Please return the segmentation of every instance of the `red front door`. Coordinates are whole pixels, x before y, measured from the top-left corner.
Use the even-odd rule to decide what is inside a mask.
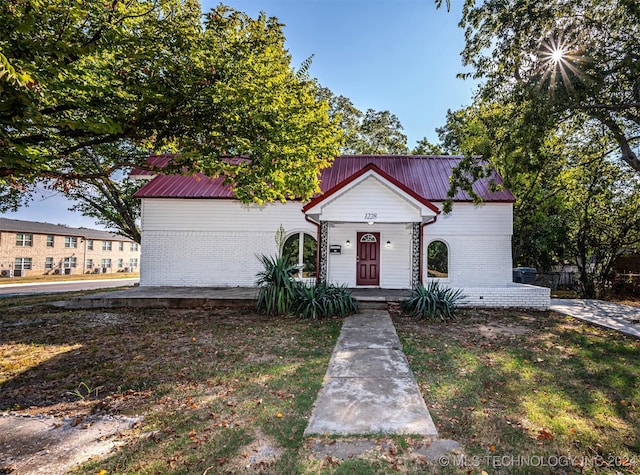
[[[379,285],[380,281],[379,275],[380,269],[380,256],[379,233],[357,233],[357,268],[356,285]]]

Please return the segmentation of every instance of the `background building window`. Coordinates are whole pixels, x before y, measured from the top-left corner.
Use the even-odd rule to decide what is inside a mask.
[[[28,270],[32,269],[32,258],[28,257],[19,257],[15,259],[14,265],[14,269],[21,270]]]
[[[117,262],[117,266],[120,270],[123,266],[123,259],[119,258]]]
[[[138,251],[138,243],[134,242],[131,242],[130,246],[130,250],[133,251]]]
[[[112,249],[112,242],[110,241],[102,241],[102,250],[105,251],[111,251]]]
[[[77,237],[67,236],[65,238],[65,248],[77,248]]]
[[[19,233],[17,234],[16,235],[16,245],[22,247],[32,247],[33,245],[33,235],[31,234],[23,233]]]
[[[118,247],[119,251],[124,251],[124,242],[120,241],[118,244]]]
[[[46,257],[45,260],[45,269],[53,269],[54,264],[54,260],[53,257]]]
[[[129,262],[129,266],[131,269],[132,270],[138,267],[138,259],[136,258],[130,258]]]
[[[447,246],[443,241],[435,240],[428,244],[427,259],[427,273],[428,277],[441,278],[448,278],[448,250]]]
[[[47,247],[54,247],[54,236],[52,235],[47,235],[46,242]]]
[[[104,268],[111,268],[111,259],[109,258],[105,259],[102,259],[101,263],[101,267]]]
[[[288,237],[285,242],[283,248],[283,255],[288,256],[290,265],[298,265],[300,271],[296,276],[300,278],[308,278],[316,276],[316,267],[317,245],[316,239],[310,235],[303,232],[299,232]]]
[[[89,250],[93,250],[93,246],[94,242],[93,240],[88,240],[87,243],[87,249]]]
[[[86,268],[88,269],[92,269],[93,267],[93,259],[87,259],[86,262]]]
[[[64,260],[64,268],[68,268],[67,269],[76,267],[76,257],[65,257]]]

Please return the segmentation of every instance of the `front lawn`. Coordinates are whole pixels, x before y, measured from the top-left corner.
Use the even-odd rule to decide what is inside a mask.
[[[616,473],[640,473],[640,415],[640,341],[554,314],[500,311],[465,311],[457,323],[429,325],[393,313],[396,328],[440,435],[461,443],[466,460],[453,453],[448,468],[414,455],[415,440],[403,437],[384,438],[383,452],[365,461],[310,457],[304,430],[342,323],[339,319],[316,321],[258,316],[249,309],[68,311],[44,307],[12,309],[0,300],[0,393],[0,410],[60,415],[119,414],[144,416],[142,421],[125,436],[125,445],[109,457],[78,468],[77,473],[281,473],[481,473]],[[555,457],[563,455],[584,462],[582,467],[517,466],[494,467],[518,456]],[[601,462],[610,462],[616,467],[603,467]]]
[[[424,325],[397,314],[395,321],[404,349],[441,437],[456,440],[464,446],[467,466],[502,473],[640,473],[640,340],[586,324],[575,319],[548,312],[461,310],[457,323]]]

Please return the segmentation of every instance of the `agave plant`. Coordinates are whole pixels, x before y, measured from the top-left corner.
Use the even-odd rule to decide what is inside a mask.
[[[465,298],[465,297],[460,289],[455,290],[445,287],[441,287],[438,281],[431,281],[426,288],[421,284],[412,290],[411,298],[401,303],[402,310],[409,315],[422,319],[446,321],[453,319],[455,316],[455,311],[457,304]]]
[[[293,278],[298,266],[289,264],[289,256],[280,256],[276,257],[261,255],[257,258],[262,262],[264,268],[256,275],[257,279],[256,283],[260,289],[258,297],[257,310],[268,315],[280,315],[288,312],[293,299],[295,284]]]
[[[295,288],[294,297],[291,307],[292,313],[303,318],[311,318],[315,319],[324,318],[328,318],[332,316],[345,316],[359,312],[358,303],[352,296],[350,291],[344,286],[337,286],[330,284],[322,283],[318,283],[311,285],[306,285],[303,283],[298,283]]]

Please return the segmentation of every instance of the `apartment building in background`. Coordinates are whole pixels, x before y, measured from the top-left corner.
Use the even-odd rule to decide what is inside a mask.
[[[0,217],[0,277],[14,277],[35,275],[90,274],[125,272],[138,272],[140,261],[140,245],[126,237],[106,231],[84,228],[75,228],[62,225],[11,219]]]

